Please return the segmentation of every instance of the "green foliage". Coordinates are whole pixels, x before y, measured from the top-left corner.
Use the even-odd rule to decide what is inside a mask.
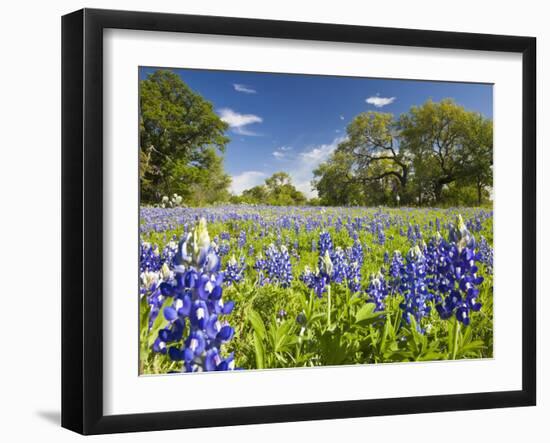
[[[328,160],[315,170],[313,183],[324,205],[396,205],[410,204],[423,205],[482,204],[490,198],[492,177],[493,123],[478,113],[468,111],[448,98],[437,103],[430,100],[395,119],[391,114],[372,112],[359,114],[347,127],[347,140],[342,142]]]
[[[332,156],[330,161],[321,164],[314,172],[314,184],[320,197],[321,204],[329,206],[338,205],[356,205],[365,200],[361,184],[356,180],[351,171],[354,161],[354,156],[344,151],[336,151]]]
[[[227,320],[235,329],[235,337],[227,345],[227,352],[234,352],[237,367],[248,369],[260,369],[350,364],[382,363],[473,358],[491,358],[493,354],[493,309],[492,276],[480,265],[480,273],[486,280],[481,284],[479,297],[483,306],[480,312],[473,312],[470,326],[464,326],[454,320],[441,320],[432,302],[432,312],[419,326],[426,331],[420,334],[412,316],[410,326],[403,321],[402,298],[394,294],[387,296],[385,311],[374,312],[375,304],[367,302],[366,292],[351,294],[346,285],[331,285],[330,310],[326,293],[319,299],[298,278],[305,266],[316,268],[318,253],[311,250],[311,244],[318,239],[320,228],[307,232],[303,230],[298,233],[292,228],[281,228],[280,236],[291,244],[298,243],[299,259],[292,259],[294,279],[289,289],[269,284],[259,286],[254,268],[255,257],[245,253],[251,245],[258,253],[264,246],[276,240],[276,236],[259,236],[250,220],[209,223],[209,233],[212,238],[225,231],[231,235],[230,248],[238,254],[237,240],[240,230],[247,232],[247,243],[241,251],[246,261],[245,280],[224,288],[224,299],[235,301],[235,309]],[[406,237],[399,235],[399,228],[393,225],[387,228],[385,245],[378,245],[374,235],[366,230],[359,231],[359,241],[365,246],[365,262],[361,270],[364,282],[384,265],[384,251],[400,250],[404,256],[410,247]],[[164,373],[175,368],[167,356],[150,352],[150,348],[162,319],[147,330],[148,305],[142,299],[141,308],[141,348],[140,369],[142,373]],[[406,211],[410,222],[425,226],[437,218],[443,223],[454,219],[455,211],[414,209]],[[330,232],[335,245],[346,247],[354,243],[347,229],[336,230],[334,226],[322,228]],[[170,230],[162,233],[152,232],[143,240],[162,245],[165,238],[181,235],[181,230]],[[479,233],[492,244],[493,239],[491,219],[487,219]],[[353,208],[346,214],[351,217],[376,213],[375,209]],[[473,218],[474,210],[462,208],[461,213],[467,218]],[[398,209],[388,209],[389,216],[403,215]],[[273,216],[267,207],[263,213],[267,220]],[[222,270],[226,266],[229,256],[222,259]],[[286,316],[277,315],[285,310]]]
[[[230,199],[232,203],[263,204],[267,204],[273,206],[298,206],[306,204],[307,198],[299,191],[295,187],[292,183],[291,177],[285,172],[277,172],[265,180],[265,184],[254,187],[243,191],[241,196],[234,196]]]
[[[216,152],[223,152],[229,140],[225,135],[227,125],[215,113],[212,104],[190,89],[177,74],[168,70],[158,70],[140,82],[140,186],[142,203],[157,203],[163,195],[179,194],[183,196],[187,204],[201,204],[224,200],[228,198],[229,177],[224,173],[222,159]]]

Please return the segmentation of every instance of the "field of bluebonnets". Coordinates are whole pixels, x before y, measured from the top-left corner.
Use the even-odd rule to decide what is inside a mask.
[[[477,358],[491,358],[493,351],[493,219],[491,210],[482,208],[432,209],[416,208],[290,207],[227,205],[201,208],[174,208],[142,207],[140,233],[140,374],[245,369],[281,368]]]

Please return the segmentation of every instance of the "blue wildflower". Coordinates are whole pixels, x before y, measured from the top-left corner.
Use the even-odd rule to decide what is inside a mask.
[[[333,249],[333,245],[331,236],[329,232],[325,231],[321,232],[319,237],[318,246],[319,256],[324,256],[326,251],[330,252],[331,253]]]
[[[389,292],[387,284],[385,279],[382,273],[378,271],[378,274],[371,276],[370,282],[368,287],[366,291],[368,297],[367,302],[375,304],[375,312],[383,311],[385,308],[385,301],[387,296]]]
[[[292,270],[292,265],[290,261],[290,256],[286,247],[282,246],[278,247],[272,244],[265,249],[265,259],[260,255],[257,259],[254,268],[259,274],[259,284],[262,286],[267,283],[276,284],[282,287],[288,287],[293,279]]]
[[[479,285],[484,281],[483,277],[477,275],[478,268],[475,262],[480,260],[480,256],[475,249],[476,241],[464,224],[460,216],[457,229],[451,224],[449,237],[453,239],[453,243],[448,243],[443,240],[439,240],[438,247],[439,254],[437,272],[437,289],[440,293],[440,297],[443,301],[436,305],[436,309],[443,320],[454,316],[466,326],[470,324],[470,311],[478,312],[482,306],[479,300]]]
[[[173,361],[183,361],[182,370],[188,372],[234,369],[229,363],[233,356],[227,357],[227,364],[222,364],[221,347],[232,338],[235,330],[225,321],[220,321],[220,316],[230,314],[234,306],[234,302],[222,300],[224,275],[220,270],[221,262],[209,238],[205,219],[201,219],[193,232],[185,235],[178,245],[178,250],[174,258],[174,272],[168,275],[165,268],[160,271],[165,280],[158,286],[161,297],[172,297],[172,303],[164,308],[163,314],[168,323],[159,333],[153,345],[153,352],[167,353]],[[212,365],[212,355],[221,356],[218,364]],[[189,328],[187,337],[183,337],[186,321],[188,321]]]
[[[420,249],[417,245],[410,250],[406,258],[406,264],[402,270],[400,290],[404,297],[404,301],[399,305],[403,311],[403,319],[410,325],[410,315],[415,318],[418,330],[422,332],[421,324],[421,320],[429,314],[431,308],[428,304],[431,298],[426,281],[426,260]]]
[[[244,271],[246,267],[245,258],[241,256],[239,261],[237,261],[234,254],[227,263],[226,268],[224,272],[224,280],[226,284],[230,285],[234,283],[238,283],[243,280],[244,275]]]
[[[238,248],[242,248],[245,246],[247,238],[246,233],[244,230],[241,230],[238,237]]]

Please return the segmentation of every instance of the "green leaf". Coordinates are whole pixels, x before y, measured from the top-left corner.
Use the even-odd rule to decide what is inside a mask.
[[[321,349],[323,356],[324,364],[331,365],[338,365],[343,364],[348,356],[350,355],[349,350],[345,342],[342,342],[342,337],[338,331],[326,331],[320,338]]]
[[[317,322],[325,317],[325,314],[323,313],[316,313],[312,315],[311,318],[308,318],[308,325],[310,326]]]
[[[380,350],[384,350],[386,346],[387,340],[389,334],[390,328],[390,323],[391,323],[388,318],[385,323],[381,341],[380,346]]]
[[[258,335],[255,331],[254,334],[254,339],[253,337],[254,344],[256,363],[256,368],[259,369],[263,369],[265,366],[265,351],[263,341]]]
[[[375,307],[376,307],[374,303],[365,303],[357,312],[355,316],[355,323],[363,326],[371,324],[381,317],[385,312],[374,312]]]
[[[279,352],[284,351],[289,342],[291,337],[290,330],[293,326],[293,322],[285,321],[277,328],[275,337],[274,348],[274,352]]]
[[[463,346],[458,350],[457,354],[462,357],[463,357],[469,354],[474,354],[478,351],[482,350],[485,346],[484,342],[481,340],[475,340]]]
[[[266,336],[266,331],[264,323],[261,317],[257,312],[252,309],[248,309],[248,318],[255,332],[263,342]]]

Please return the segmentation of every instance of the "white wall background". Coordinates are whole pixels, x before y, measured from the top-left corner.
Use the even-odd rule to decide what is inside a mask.
[[[539,253],[538,317],[539,383],[537,407],[525,408],[279,424],[96,437],[95,441],[116,440],[138,442],[177,439],[239,441],[335,441],[343,439],[425,442],[502,441],[549,441],[548,418],[550,414],[550,383],[545,379],[550,372],[549,352],[550,328],[543,315],[550,305],[545,297],[550,285],[544,277],[550,261],[542,252],[549,244],[550,234],[542,228],[548,223],[550,206],[542,204],[549,192],[549,181],[542,178],[543,169],[550,173],[549,155],[543,156],[543,140],[550,117],[550,93],[543,88],[542,79],[550,74],[550,34],[544,2],[534,0],[486,2],[464,0],[451,2],[394,0],[390,2],[361,2],[350,0],[334,2],[283,0],[267,2],[239,0],[210,0],[183,2],[130,0],[86,1],[53,0],[49,2],[13,1],[3,3],[0,45],[0,295],[2,299],[0,356],[0,435],[3,441],[72,441],[84,438],[59,427],[60,401],[60,16],[82,7],[126,9],[307,21],[537,36],[538,42]]]

